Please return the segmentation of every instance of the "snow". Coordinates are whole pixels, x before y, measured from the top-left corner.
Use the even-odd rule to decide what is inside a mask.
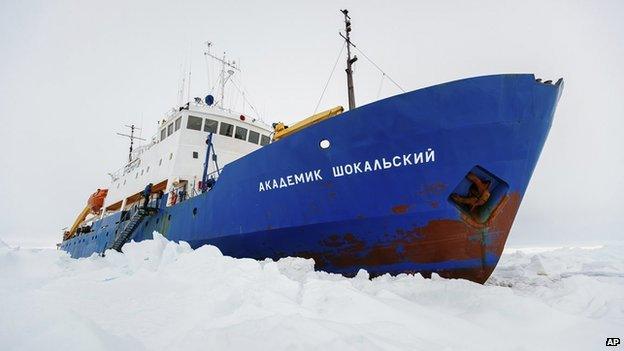
[[[12,248],[0,241],[0,344],[3,350],[193,350],[197,349],[322,350],[522,350],[550,349],[581,350],[604,348],[606,337],[621,337],[624,329],[624,252],[622,246],[544,250],[516,250],[504,255],[496,271],[486,285],[437,277],[424,279],[418,275],[382,276],[371,280],[364,270],[354,278],[313,271],[313,260],[288,257],[277,262],[225,257],[216,247],[205,246],[193,251],[186,243],[176,244],[155,233],[155,240],[126,244],[124,254],[108,251],[106,257],[94,256],[77,260],[58,250]]]

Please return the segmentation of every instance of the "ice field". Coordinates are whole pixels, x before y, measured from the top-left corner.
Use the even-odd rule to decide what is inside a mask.
[[[158,235],[154,240],[126,244],[123,254],[109,251],[105,258],[95,256],[76,260],[57,250],[14,248],[0,242],[0,346],[5,350],[286,350],[604,350],[606,337],[624,337],[624,247],[615,245],[606,247],[508,250],[486,286],[462,280],[424,279],[418,275],[382,276],[371,280],[364,270],[353,278],[313,271],[313,260],[289,258],[275,262],[225,257],[216,247],[206,246],[194,251],[186,243],[176,244]]]

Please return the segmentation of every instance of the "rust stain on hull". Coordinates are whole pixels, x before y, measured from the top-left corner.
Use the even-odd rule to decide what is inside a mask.
[[[320,243],[330,250],[323,252],[301,252],[298,256],[315,259],[318,270],[329,266],[341,269],[352,267],[370,267],[405,263],[424,264],[433,264],[451,261],[474,260],[481,260],[481,266],[463,269],[448,269],[417,271],[428,278],[434,272],[444,277],[466,279],[479,283],[484,283],[495,269],[495,262],[486,262],[486,256],[499,258],[502,252],[521,200],[519,193],[513,193],[506,196],[487,223],[479,224],[467,218],[460,220],[435,220],[422,227],[399,229],[386,240],[372,246],[357,238],[354,234],[334,235]],[[407,273],[417,273],[414,271],[399,271],[392,274]]]
[[[404,205],[399,205],[392,207],[392,212],[395,214],[402,214],[406,213],[409,208],[409,205],[403,204]]]
[[[441,182],[436,182],[434,183],[428,184],[424,186],[423,186],[421,190],[417,192],[417,195],[424,196],[437,196],[445,191],[447,187],[447,185]]]

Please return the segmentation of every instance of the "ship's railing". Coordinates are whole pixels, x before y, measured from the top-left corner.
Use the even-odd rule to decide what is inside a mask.
[[[170,195],[170,201],[168,201],[168,206],[170,206],[189,199],[202,194],[201,181],[195,178],[191,181],[185,181],[181,184],[176,186],[172,185],[167,193]],[[208,173],[208,179],[213,179],[217,181],[219,177],[219,173],[216,171]],[[171,201],[171,196],[174,196],[175,202]],[[212,189],[207,189],[208,192]]]
[[[151,143],[144,145],[139,146],[132,152],[133,160],[120,168],[112,172],[108,173],[110,177],[114,180],[116,180],[127,174],[131,173],[134,170],[140,166],[141,162],[141,157],[140,159],[141,154],[148,150],[156,144],[153,140]]]
[[[194,183],[189,194],[189,197],[193,197],[202,194],[201,188],[200,187],[201,183],[199,181],[195,182],[194,180]],[[217,181],[219,177],[219,172],[215,170],[207,174],[208,178],[209,179],[213,178],[216,182]],[[210,192],[210,189],[206,190]]]

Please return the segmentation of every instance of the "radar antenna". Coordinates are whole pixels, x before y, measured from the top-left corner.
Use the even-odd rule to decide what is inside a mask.
[[[351,25],[351,19],[346,8],[340,11],[344,14],[345,28],[345,35],[339,33],[342,38],[346,41],[347,51],[347,66],[346,70],[347,76],[348,100],[350,110],[355,108],[355,98],[354,94],[353,73],[352,66],[357,60],[357,56],[351,57],[351,46],[356,47],[352,43],[350,39]]]
[[[135,128],[137,130],[141,130],[141,128],[135,127],[134,123],[131,125],[126,125],[124,126],[130,128],[131,132],[129,136],[128,134],[116,133],[116,134],[120,136],[126,137],[130,139],[129,156],[128,155],[129,163],[133,162],[132,161],[132,156],[134,140],[136,139],[140,140],[145,141],[145,139],[135,136],[134,135]]]

